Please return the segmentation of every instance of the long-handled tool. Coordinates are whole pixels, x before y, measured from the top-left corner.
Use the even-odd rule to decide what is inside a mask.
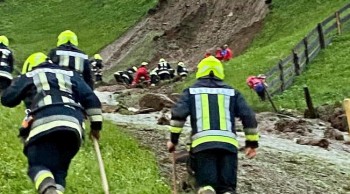
[[[104,166],[100,150],[98,140],[94,137],[92,138],[94,145],[94,146],[96,153],[99,165],[100,172],[102,183],[103,189],[105,194],[109,194],[109,188],[106,175]]]
[[[176,151],[172,152],[172,164],[173,170],[172,168],[173,182],[173,194],[177,194],[177,185],[176,181],[177,177],[176,172],[176,165],[175,156],[175,152]]]

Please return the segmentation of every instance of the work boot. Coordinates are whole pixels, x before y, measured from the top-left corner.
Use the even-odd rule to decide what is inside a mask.
[[[197,194],[216,194],[216,193],[213,187],[209,186],[204,186],[206,187],[202,187],[199,189]]]
[[[48,187],[43,194],[59,194],[56,192],[56,188],[54,187]]]

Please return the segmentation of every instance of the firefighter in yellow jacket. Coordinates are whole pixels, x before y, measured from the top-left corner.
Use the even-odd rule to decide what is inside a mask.
[[[191,138],[191,167],[193,168],[199,194],[213,194],[217,193],[222,194],[233,194],[236,192],[237,172],[237,151],[238,143],[235,128],[235,117],[240,118],[243,124],[246,140],[245,144],[247,158],[253,158],[256,154],[259,137],[257,129],[257,122],[254,113],[245,101],[242,95],[235,89],[223,82],[224,76],[224,71],[222,63],[214,57],[211,56],[202,60],[198,65],[198,69],[196,74],[197,82],[189,88],[185,89],[179,101],[173,108],[171,112],[171,137],[167,144],[167,148],[171,152],[175,151],[175,147],[178,142],[179,137],[187,117],[191,116],[191,125],[192,129]]]
[[[42,53],[33,53],[26,61],[23,66],[23,74],[12,83],[4,92],[1,98],[1,102],[4,106],[11,107],[15,107],[24,101],[27,115],[20,132],[20,136],[24,141],[24,153],[29,161],[28,174],[34,183],[39,194],[62,194],[65,188],[67,172],[71,161],[78,151],[83,137],[84,129],[83,124],[85,115],[90,119],[91,125],[90,135],[98,139],[100,131],[102,127],[102,117],[101,104],[98,98],[77,72],[65,69],[62,67],[52,63],[48,60],[46,55]]]

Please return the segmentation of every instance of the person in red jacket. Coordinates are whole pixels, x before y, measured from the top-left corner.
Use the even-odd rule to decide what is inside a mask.
[[[134,86],[139,83],[143,80],[147,82],[150,82],[150,79],[147,68],[145,67],[149,64],[146,62],[142,62],[141,67],[139,67],[135,74],[134,81],[133,79],[132,86]]]
[[[223,59],[221,60],[225,61],[229,61],[232,57],[233,59],[233,53],[231,49],[227,47],[229,46],[226,44],[225,44],[222,49],[221,52],[222,57],[223,55]]]
[[[262,101],[265,101],[266,97],[265,96],[265,89],[266,85],[265,81],[266,77],[267,76],[259,74],[261,75],[255,76],[249,76],[246,81],[247,85],[256,92]]]
[[[222,60],[224,56],[222,54],[222,50],[219,46],[216,50],[215,55],[216,58],[221,61]]]

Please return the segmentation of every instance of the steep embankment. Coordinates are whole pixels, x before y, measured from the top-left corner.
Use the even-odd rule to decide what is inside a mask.
[[[249,44],[253,38],[260,30],[262,26],[262,21],[268,10],[267,6],[264,1],[246,0],[231,1],[195,0],[191,1],[183,0],[178,1],[172,0],[163,0],[153,9],[149,10],[149,15],[118,40],[101,51],[102,56],[106,57],[106,76],[108,80],[116,69],[122,69],[132,65],[139,64],[143,61],[150,61],[154,64],[162,57],[173,63],[183,60],[191,67],[195,66],[197,61],[204,56],[207,49],[215,51],[216,47],[228,44],[232,49],[235,54],[241,53]]]
[[[1,15],[0,26],[0,35],[5,34],[10,40],[10,46],[14,51],[17,67],[21,66],[25,58],[33,52],[41,51],[46,52],[51,48],[55,47],[58,33],[69,28],[77,33],[80,42],[79,47],[91,55],[107,44],[111,42],[131,26],[152,7],[158,2],[154,0],[131,0],[115,1],[95,0],[91,1],[75,0],[62,0],[42,1],[34,0],[28,1],[22,0],[10,1],[12,0],[0,1],[0,11]],[[159,172],[154,155],[148,151],[140,147],[134,139],[118,130],[115,125],[105,122],[103,131],[101,133],[101,150],[105,164],[106,172],[110,185],[110,193],[157,193],[161,194],[169,193],[169,188],[163,178],[159,176]],[[36,193],[33,185],[27,177],[27,161],[22,152],[22,145],[17,137],[19,127],[24,114],[23,106],[12,109],[5,108],[0,105],[0,137],[1,141],[0,152],[0,194]],[[67,180],[66,194],[93,194],[102,193],[102,187],[100,181],[98,165],[91,142],[87,137],[85,142],[77,156],[72,162]]]

